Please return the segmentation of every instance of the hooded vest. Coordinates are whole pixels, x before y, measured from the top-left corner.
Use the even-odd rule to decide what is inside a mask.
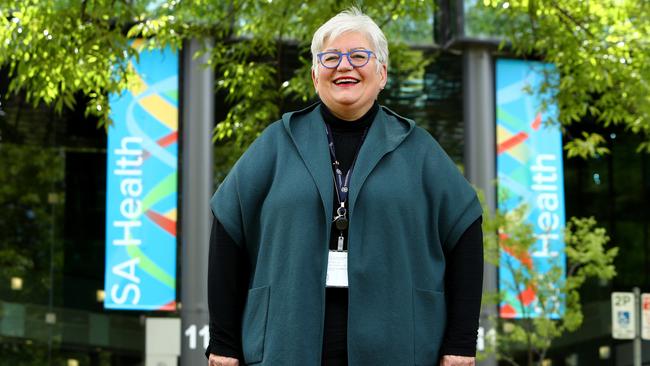
[[[350,183],[349,201],[348,274],[349,290],[348,327],[348,358],[350,366],[385,365],[437,365],[446,319],[446,309],[444,289],[445,255],[465,231],[481,214],[481,208],[474,191],[451,160],[429,133],[385,107],[381,107],[360,149]],[[242,344],[247,365],[320,366],[324,330],[325,284],[334,189],[326,131],[318,103],[301,111],[288,113],[265,129],[234,166],[211,200],[212,211],[236,243],[244,247],[251,264],[251,275],[242,324]]]

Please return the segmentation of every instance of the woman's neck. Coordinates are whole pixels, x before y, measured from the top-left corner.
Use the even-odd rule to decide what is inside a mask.
[[[376,100],[369,110],[364,113],[361,117],[354,120],[346,120],[335,115],[325,104],[321,104],[321,114],[325,122],[334,130],[346,130],[350,131],[355,130],[362,130],[370,126],[380,108]]]

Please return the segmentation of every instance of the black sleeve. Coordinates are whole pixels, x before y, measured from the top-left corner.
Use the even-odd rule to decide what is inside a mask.
[[[248,284],[248,263],[244,249],[235,243],[218,220],[214,217],[210,238],[208,274],[208,297],[210,342],[205,354],[207,358],[211,353],[222,356],[237,358],[243,362],[243,356],[241,340],[241,328],[242,316]]]
[[[482,294],[483,272],[483,235],[481,225],[483,218],[479,217],[462,235],[451,252],[447,254],[447,263],[445,277],[445,281],[447,305],[447,323],[440,355],[453,355],[474,357],[476,353],[477,334]]]

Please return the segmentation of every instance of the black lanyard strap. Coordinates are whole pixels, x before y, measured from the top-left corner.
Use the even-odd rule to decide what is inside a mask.
[[[344,176],[340,168],[340,164],[336,156],[332,132],[329,125],[325,123],[329,149],[333,165],[334,181],[336,189],[338,202],[344,207],[348,197],[350,180],[357,158],[360,148],[364,141],[368,131],[368,127],[364,130],[363,135],[356,151],[354,159],[349,169]]]

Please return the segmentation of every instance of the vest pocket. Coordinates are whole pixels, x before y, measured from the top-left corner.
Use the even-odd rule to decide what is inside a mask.
[[[242,343],[244,356],[246,363],[250,365],[261,362],[263,357],[266,326],[268,315],[268,311],[270,286],[249,289],[242,326]]]
[[[433,366],[438,365],[439,351],[445,327],[446,313],[445,296],[443,292],[434,291],[414,288],[413,293],[414,334],[414,357],[416,366]]]

